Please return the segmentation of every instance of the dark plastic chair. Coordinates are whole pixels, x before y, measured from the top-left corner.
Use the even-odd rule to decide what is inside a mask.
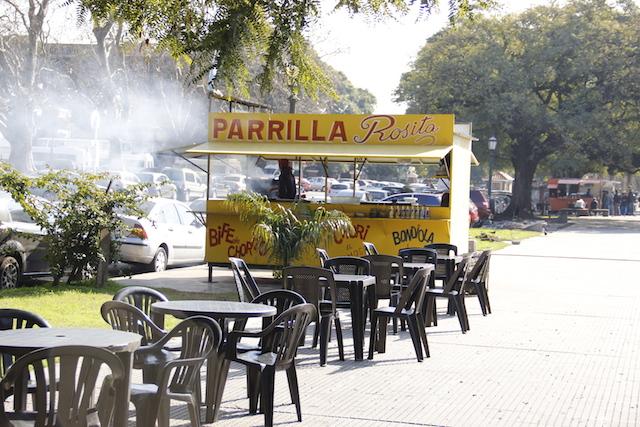
[[[237,289],[240,302],[248,302],[254,299],[261,294],[260,289],[259,289],[255,280],[251,274],[243,259],[230,257],[229,259]]]
[[[458,255],[458,249],[456,245],[444,243],[432,243],[425,246],[425,248],[432,249],[436,250],[439,255],[445,255],[452,256]]]
[[[403,286],[402,282],[404,277],[403,263],[403,259],[400,257],[385,255],[367,255],[362,257],[370,262],[371,272],[376,278],[375,291],[376,289],[376,309],[378,306],[378,300],[383,299],[390,299],[389,306],[396,307],[399,301]],[[393,331],[397,334],[397,328],[398,318],[393,318]],[[403,321],[403,330],[405,325]]]
[[[101,314],[104,320],[115,330],[135,333],[142,336],[141,345],[144,346],[135,351],[133,367],[136,369],[143,369],[143,382],[156,382],[159,368],[170,360],[175,359],[176,355],[168,349],[163,349],[150,357],[140,350],[157,342],[166,335],[166,331],[161,329],[147,316],[139,309],[129,304],[119,301],[106,301],[101,307]]]
[[[114,396],[124,393],[124,367],[117,356],[106,350],[88,346],[58,346],[34,351],[17,360],[8,370],[0,383],[0,403],[4,402],[13,389],[20,389],[24,387],[24,382],[31,372],[34,379],[37,398],[33,401],[33,411],[18,411],[11,413],[5,413],[4,404],[0,404],[0,426],[12,426],[11,420],[33,421],[35,426],[42,427],[64,426],[69,427],[106,426],[110,424],[115,404]],[[110,370],[102,384],[100,396],[94,406],[93,392],[104,365]],[[65,385],[60,387],[52,387],[51,384]]]
[[[398,255],[402,258],[404,262],[417,263],[424,263],[437,264],[437,253],[434,249],[418,248],[407,248],[399,250]]]
[[[455,310],[460,324],[462,333],[466,333],[469,329],[468,319],[464,299],[464,288],[466,284],[466,278],[468,257],[465,257],[458,265],[453,274],[443,288],[434,288],[428,289],[426,294],[427,302],[427,313],[435,313],[435,298],[447,298],[451,306],[455,307]],[[431,320],[436,327],[437,325],[437,316],[433,315],[433,318],[427,321],[427,324],[431,324]]]
[[[251,332],[233,331],[228,334],[227,359],[243,364],[247,367],[250,378],[250,413],[256,413],[259,394],[265,419],[265,426],[273,427],[274,386],[276,370],[286,370],[291,398],[296,407],[298,422],[302,421],[300,398],[295,362],[298,345],[302,338],[308,325],[319,317],[316,308],[313,304],[300,304],[292,307],[282,313],[268,326],[260,332]],[[259,350],[237,354],[235,350],[235,343],[242,337],[260,338],[262,345]]]
[[[324,249],[320,248],[316,248],[316,252],[320,260],[320,267],[324,267],[324,262],[330,258],[327,251]]]
[[[373,243],[363,241],[363,245],[365,249],[366,255],[379,255],[379,253],[377,249]]]
[[[317,347],[318,337],[320,341],[320,363],[323,367],[326,362],[328,344],[332,320],[335,325],[340,361],[344,360],[344,351],[341,324],[336,307],[336,287],[332,270],[315,267],[288,267],[283,270],[284,287],[298,293],[309,303],[316,307],[317,316],[313,319],[316,323],[312,347]]]
[[[452,274],[455,267],[451,262],[448,262],[440,258],[436,266],[434,279],[443,281],[444,284]],[[425,248],[435,250],[440,257],[445,256],[456,256],[458,251],[457,246],[451,244],[441,243],[433,243],[425,246]]]
[[[136,307],[153,320],[153,321],[159,328],[164,329],[164,314],[153,313],[151,309],[152,304],[156,302],[163,302],[168,301],[168,298],[160,292],[151,288],[136,286],[130,286],[122,289],[114,295],[113,300],[127,303]]]
[[[474,257],[474,264],[467,278],[467,284],[473,287],[480,304],[483,316],[485,316],[489,313],[491,313],[490,303],[488,297],[488,285],[489,265],[491,253],[491,250],[486,250]]]
[[[0,330],[10,330],[26,328],[41,327],[50,327],[49,323],[42,317],[34,313],[18,309],[0,309]],[[0,353],[0,379],[4,376],[7,370],[14,363],[17,358],[13,355]],[[33,395],[35,392],[35,384],[29,383],[27,386],[27,393]],[[18,401],[13,403],[17,405]],[[14,406],[17,411],[18,407]]]
[[[336,257],[330,258],[324,262],[324,267],[333,271],[334,274],[370,275],[371,275],[371,269],[369,261],[363,258],[347,256]],[[340,287],[336,291],[337,300],[336,301],[336,307],[343,309],[350,309],[351,305],[351,297],[348,289]]]
[[[131,400],[136,408],[136,426],[141,427],[154,427],[157,420],[159,426],[168,426],[170,403],[172,399],[186,403],[188,408],[191,426],[200,426],[200,370],[204,361],[208,358],[212,351],[217,351],[222,340],[222,330],[215,320],[203,316],[195,316],[184,320],[152,346],[139,350],[143,353],[147,353],[150,357],[162,351],[171,339],[180,338],[182,343],[179,356],[160,367],[158,375],[159,381],[155,383],[133,384],[131,388]]]
[[[252,303],[269,305],[276,308],[276,314],[272,317],[263,317],[263,328],[265,328],[273,322],[273,318],[278,316],[290,308],[294,306],[307,303],[303,296],[292,290],[282,289],[280,290],[274,290],[263,293],[250,302]]]
[[[424,322],[424,316],[422,315],[423,303],[430,272],[424,269],[420,269],[414,274],[410,283],[403,293],[397,307],[388,307],[378,308],[373,311],[371,323],[371,335],[368,359],[373,359],[373,355],[376,344],[376,336],[379,335],[380,342],[378,348],[379,352],[385,353],[387,323],[389,318],[398,318],[403,319],[407,322],[418,362],[423,361],[423,345],[426,358],[430,356]],[[378,329],[378,322],[380,326]]]

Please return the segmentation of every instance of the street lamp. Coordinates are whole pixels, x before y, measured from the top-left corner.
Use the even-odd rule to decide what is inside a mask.
[[[285,67],[285,71],[287,78],[287,83],[290,91],[289,102],[289,113],[294,114],[296,111],[296,103],[299,99],[297,95],[298,91],[298,79],[299,71],[298,67],[292,64]]]
[[[491,136],[488,141],[488,146],[490,155],[489,160],[489,167],[488,190],[488,196],[490,205],[491,207],[492,186],[493,164],[495,160],[495,153],[497,145],[497,140],[495,136]]]

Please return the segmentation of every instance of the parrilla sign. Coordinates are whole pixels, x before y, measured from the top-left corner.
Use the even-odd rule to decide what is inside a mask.
[[[411,115],[330,115],[284,114],[249,113],[209,113],[209,141],[214,142],[302,143],[339,143],[346,144],[453,145],[454,116],[425,114]]]

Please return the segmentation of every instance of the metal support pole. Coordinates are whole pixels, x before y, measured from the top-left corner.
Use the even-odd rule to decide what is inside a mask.
[[[488,196],[490,205],[491,207],[492,186],[493,165],[495,156],[495,150],[490,150],[489,164],[489,168],[488,189]]]

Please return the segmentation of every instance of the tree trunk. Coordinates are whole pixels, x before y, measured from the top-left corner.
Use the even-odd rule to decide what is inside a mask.
[[[512,218],[529,219],[533,218],[533,214],[531,198],[532,183],[535,172],[539,161],[522,157],[514,160],[515,179],[513,185],[512,199],[509,208],[500,216],[504,218]]]
[[[110,233],[108,229],[104,229],[101,231],[100,242],[100,248],[104,258],[104,260],[100,262],[97,269],[95,281],[96,287],[101,288],[105,286],[108,279],[108,268],[111,262],[111,237]]]

